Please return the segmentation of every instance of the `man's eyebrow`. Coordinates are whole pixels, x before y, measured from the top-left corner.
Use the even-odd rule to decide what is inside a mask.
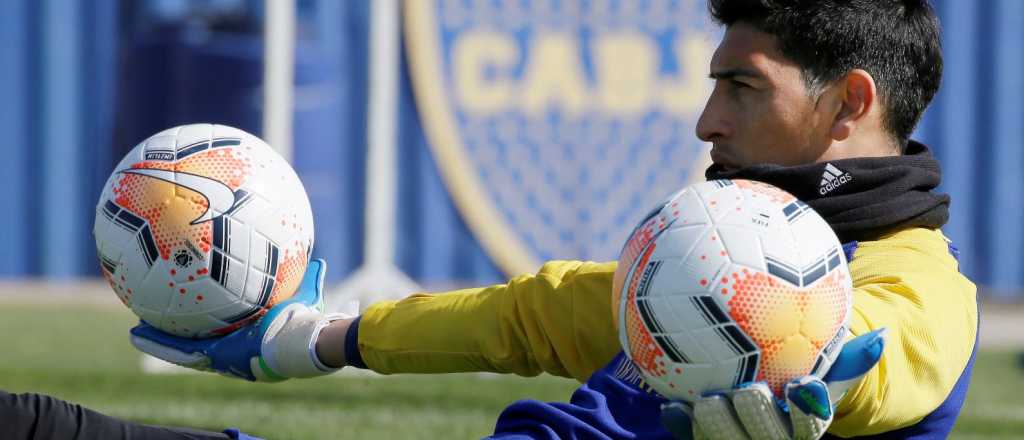
[[[717,80],[729,80],[741,76],[757,79],[764,78],[761,74],[752,70],[740,68],[733,68],[735,69],[730,69],[711,72],[709,78]]]

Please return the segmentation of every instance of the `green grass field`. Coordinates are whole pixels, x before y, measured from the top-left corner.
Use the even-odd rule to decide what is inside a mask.
[[[232,426],[271,439],[368,438],[380,439],[425,438],[470,439],[488,434],[503,406],[522,397],[565,401],[577,384],[573,381],[549,377],[528,378],[469,375],[397,376],[383,378],[344,376],[292,381],[276,384],[252,384],[208,374],[182,375],[142,375],[139,356],[127,341],[126,331],[135,321],[126,310],[100,305],[54,305],[0,303],[0,334],[4,335],[0,359],[0,389],[12,392],[42,392],[79,403],[105,413],[145,423],[185,426],[218,430]],[[953,438],[986,439],[1024,437],[1024,370],[1018,367],[1016,353],[986,351],[979,356],[968,401]]]

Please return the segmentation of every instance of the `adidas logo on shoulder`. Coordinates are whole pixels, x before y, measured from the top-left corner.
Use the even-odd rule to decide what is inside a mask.
[[[819,194],[825,195],[848,182],[853,180],[852,175],[839,169],[830,163],[827,163],[819,186]]]

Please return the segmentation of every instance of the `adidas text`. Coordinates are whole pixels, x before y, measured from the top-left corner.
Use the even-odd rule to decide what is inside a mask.
[[[823,174],[819,189],[819,194],[825,195],[837,188],[853,180],[852,174],[842,171],[830,163],[827,163]]]

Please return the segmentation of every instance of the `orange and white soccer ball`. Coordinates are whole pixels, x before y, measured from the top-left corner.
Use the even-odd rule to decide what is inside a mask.
[[[745,180],[716,180],[690,186],[676,193],[646,217],[632,233],[621,254],[614,281],[613,306],[621,344],[649,386],[669,399],[692,401],[708,391],[729,389],[746,382],[765,381],[778,397],[787,381],[809,374],[823,375],[834,361],[847,333],[852,304],[851,278],[842,246],[828,224],[811,208],[783,190],[767,184]]]
[[[236,128],[221,125],[195,124],[169,128],[141,142],[119,163],[105,185],[96,208],[94,232],[102,273],[122,302],[145,322],[174,335],[201,338],[227,333],[264,314],[268,308],[294,294],[304,274],[314,239],[312,212],[304,187],[290,165],[259,138]]]

